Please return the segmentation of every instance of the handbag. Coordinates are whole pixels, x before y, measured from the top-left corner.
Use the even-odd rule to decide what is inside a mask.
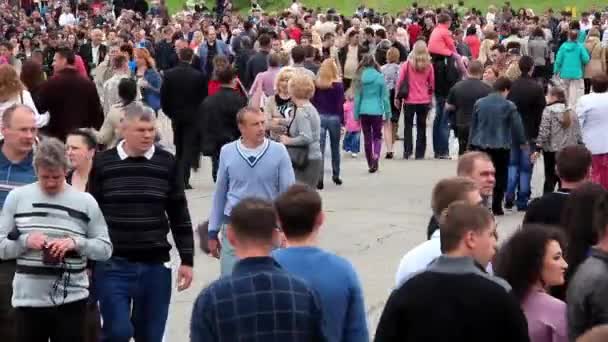
[[[408,76],[409,62],[406,62],[405,68],[406,67],[404,78],[400,85],[400,86],[397,93],[397,99],[400,100],[405,100],[408,98],[409,92],[409,78]]]
[[[295,170],[303,170],[308,166],[309,162],[308,154],[309,154],[309,145],[300,145],[296,146],[286,145],[286,148],[291,160],[292,166]],[[297,114],[297,110],[296,110],[290,123],[287,129],[288,135],[291,126],[295,120]]]

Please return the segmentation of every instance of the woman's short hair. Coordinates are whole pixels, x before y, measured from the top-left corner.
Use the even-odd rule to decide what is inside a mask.
[[[8,64],[0,65],[0,96],[3,100],[7,100],[13,97],[21,92],[24,88],[22,83],[14,67]]]
[[[498,253],[494,267],[495,274],[506,280],[512,287],[513,293],[520,302],[524,299],[533,284],[540,280],[542,283],[541,275],[546,248],[547,244],[552,241],[557,241],[565,251],[565,238],[563,232],[555,227],[535,224],[525,224],[517,231],[516,231],[502,247]]]
[[[155,62],[153,58],[151,56],[149,52],[146,48],[137,48],[135,49],[134,50],[134,56],[137,58],[143,58],[146,62],[146,64],[148,68],[154,68],[155,66]]]
[[[281,64],[281,60],[282,58],[280,54],[278,53],[271,53],[268,58],[268,63],[269,67],[279,67]]]
[[[37,146],[33,162],[35,169],[38,170],[41,168],[52,169],[59,169],[68,170],[69,164],[66,154],[66,149],[64,144],[56,138],[45,138]]]
[[[80,128],[72,131],[67,135],[70,136],[80,136],[89,150],[94,149],[97,147],[97,140],[95,134],[89,129],[84,128]]]
[[[296,71],[294,68],[290,67],[282,67],[279,72],[275,78],[274,87],[275,91],[279,92],[278,91],[278,87],[279,83],[285,80],[289,81],[292,78]]]
[[[400,57],[400,53],[398,49],[394,47],[392,47],[387,51],[386,58],[388,63],[399,63]]]
[[[314,82],[310,76],[302,72],[296,72],[293,76],[289,81],[288,86],[290,96],[296,99],[305,99],[307,100],[313,97],[315,89]]]

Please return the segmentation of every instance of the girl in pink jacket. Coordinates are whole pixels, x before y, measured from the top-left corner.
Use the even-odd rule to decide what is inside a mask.
[[[347,153],[351,153],[352,157],[356,157],[360,150],[360,135],[361,127],[359,121],[355,120],[354,115],[354,100],[352,92],[352,89],[349,89],[346,94],[346,100],[343,105],[344,111],[344,120],[346,132],[344,137],[343,144],[343,148]]]

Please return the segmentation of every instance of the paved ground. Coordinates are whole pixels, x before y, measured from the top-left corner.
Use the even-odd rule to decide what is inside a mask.
[[[357,160],[343,154],[342,175],[345,184],[339,188],[331,184],[329,169],[326,169],[326,188],[322,193],[327,220],[321,235],[321,246],[346,258],[354,264],[362,281],[370,331],[374,331],[386,299],[393,285],[396,267],[402,255],[411,248],[425,239],[426,226],[430,213],[430,191],[437,180],[455,174],[456,161],[424,160],[420,161],[382,160],[378,174],[369,174],[362,154]],[[217,261],[199,253],[195,259],[195,278],[192,288],[182,293],[177,293],[173,296],[167,333],[167,341],[172,342],[188,340],[188,329],[192,304],[198,293],[218,276],[219,266]],[[188,192],[189,203],[194,222],[200,222],[208,216],[213,186],[208,168],[211,162],[205,161],[205,169],[193,177],[194,190]],[[502,240],[521,222],[522,214],[508,212],[504,217],[499,218],[499,232]],[[540,163],[535,169],[534,188],[535,192],[541,189],[542,168]],[[399,148],[396,155],[402,155]]]

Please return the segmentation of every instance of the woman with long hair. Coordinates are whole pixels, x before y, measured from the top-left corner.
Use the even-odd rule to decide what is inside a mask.
[[[18,75],[14,67],[5,63],[4,65],[0,65],[0,123],[1,123],[2,115],[6,109],[15,104],[22,104],[30,108],[33,112],[36,118],[37,127],[41,127],[47,124],[49,119],[48,114],[40,115],[33,99],[29,91],[25,88]],[[0,133],[0,139],[2,136]]]
[[[161,109],[160,102],[160,90],[162,81],[160,75],[157,70],[156,72],[154,59],[151,56],[147,49],[143,48],[134,48],[134,54],[136,65],[136,69],[134,73],[139,87],[141,91],[142,98],[142,102],[151,108],[156,112]]]
[[[417,41],[414,45],[413,49],[407,60],[401,67],[397,84],[396,89],[401,89],[403,82],[408,82],[408,88],[407,97],[398,99],[399,93],[395,99],[397,107],[405,106],[404,123],[404,146],[403,159],[409,159],[414,153],[416,159],[424,159],[426,148],[426,119],[431,106],[435,83],[433,66],[431,62],[431,57],[424,41]],[[412,134],[414,115],[416,118],[416,146],[414,151]]]
[[[566,304],[548,293],[551,287],[564,284],[566,271],[568,266],[564,258],[565,239],[561,231],[550,226],[534,225],[525,225],[515,232],[499,251],[494,266],[495,274],[508,282],[512,288],[512,292],[519,301],[528,322],[528,329],[531,342],[560,341],[568,341],[566,317]]]
[[[131,106],[138,103],[136,100],[138,94],[136,81],[130,78],[123,78],[118,84],[118,94],[121,100],[121,103],[112,105],[112,106],[102,125],[102,126],[97,134],[97,140],[99,144],[104,145],[108,148],[112,148],[116,146],[122,137],[120,126],[121,122],[124,117],[124,111]]]
[[[362,58],[357,69],[356,76],[354,83],[355,98],[354,103],[354,119],[360,121],[364,137],[364,147],[369,173],[375,173],[378,169],[382,143],[382,130],[384,121],[390,119],[392,115],[388,89],[379,67],[372,54],[366,54]]]
[[[568,109],[565,92],[562,88],[556,87],[550,87],[547,96],[547,104],[543,112],[539,129],[539,133],[536,141],[537,149],[542,150],[544,163],[545,179],[543,193],[549,193],[555,191],[555,186],[560,181],[555,170],[556,158],[556,154],[565,147],[582,143],[582,135],[578,120],[573,110]],[[536,153],[533,157],[535,159]]]
[[[494,45],[498,42],[498,37],[495,31],[490,31],[485,33],[485,37],[480,45],[478,58],[481,63],[485,66],[492,64],[491,59],[491,50]]]
[[[318,189],[323,189],[324,157],[326,137],[329,133],[332,165],[332,180],[337,185],[342,185],[342,181],[340,178],[340,137],[344,114],[343,108],[345,93],[343,84],[340,78],[338,68],[336,62],[333,58],[327,58],[320,66],[315,84],[315,93],[311,102],[316,108],[320,116],[320,145],[322,157],[322,164],[320,177],[317,186]]]
[[[389,92],[389,98],[391,99],[395,98],[396,84],[399,74],[399,65],[400,53],[397,48],[391,47],[386,53],[386,64],[381,67],[381,71],[385,79]],[[392,114],[390,120],[386,120],[384,124],[384,137],[386,148],[386,159],[392,159],[394,156],[393,148],[394,142],[394,138],[398,124],[401,108],[395,105],[395,101],[391,101],[391,110]]]
[[[30,93],[33,100],[36,105],[39,100],[39,92],[42,86],[45,81],[45,75],[41,65],[38,63],[30,59],[25,61],[22,66],[20,77],[21,81],[25,87]]]
[[[198,30],[193,33],[193,35],[192,40],[189,45],[189,46],[197,55],[199,49],[200,43],[201,45],[204,40],[204,36],[202,32],[203,31]]]
[[[286,133],[288,124],[292,118],[295,111],[295,105],[291,98],[288,87],[288,82],[295,75],[295,70],[291,67],[283,67],[280,70],[275,79],[275,95],[268,98],[264,107],[264,111],[267,121],[266,125],[271,139],[279,141],[278,140],[280,136]]]

